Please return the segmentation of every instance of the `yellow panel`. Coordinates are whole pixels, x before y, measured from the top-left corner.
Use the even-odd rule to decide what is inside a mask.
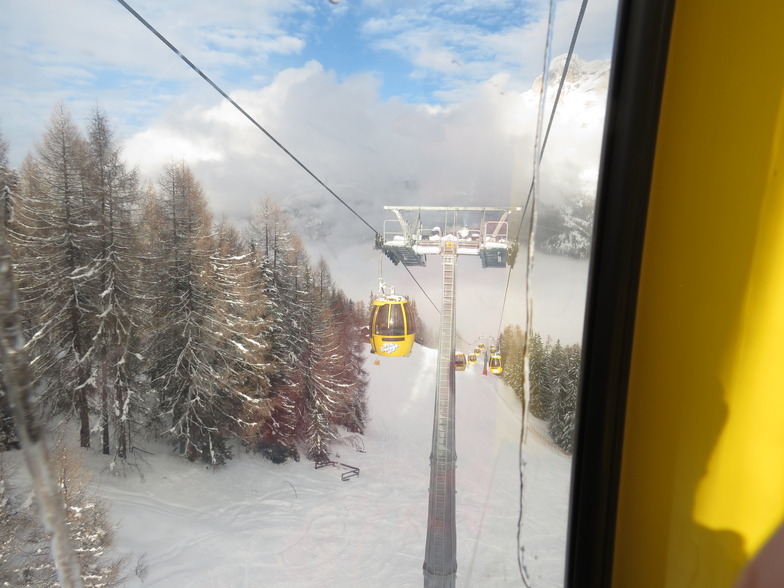
[[[619,588],[731,587],[741,567],[784,517],[784,202],[782,128],[784,77],[784,2],[776,0],[743,3],[732,0],[678,0],[676,4],[657,146],[636,318],[620,488],[613,585]]]

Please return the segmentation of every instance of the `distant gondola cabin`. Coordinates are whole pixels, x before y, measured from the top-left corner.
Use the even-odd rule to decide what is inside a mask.
[[[455,371],[464,371],[466,368],[466,363],[467,363],[465,354],[461,352],[456,352],[454,359]]]
[[[489,360],[489,369],[491,373],[496,374],[501,374],[503,371],[501,355],[492,355]]]
[[[475,365],[477,362],[477,355],[476,353],[472,353],[468,355],[468,365]]]
[[[382,356],[399,357],[410,355],[414,344],[416,328],[415,321],[411,312],[409,301],[402,297],[389,295],[376,299],[373,304],[370,322],[370,342],[372,352]]]

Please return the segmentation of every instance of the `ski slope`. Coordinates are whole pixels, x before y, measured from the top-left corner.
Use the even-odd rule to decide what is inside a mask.
[[[434,403],[436,351],[417,346],[409,358],[368,358],[370,421],[363,439],[365,452],[357,451],[349,445],[338,447],[332,459],[360,468],[360,476],[342,482],[339,467],[315,469],[313,463],[304,461],[275,465],[251,454],[238,454],[226,467],[216,470],[186,463],[168,453],[165,446],[144,446],[152,455],[137,452],[138,468],[127,468],[124,476],[109,473],[101,455],[90,454],[90,463],[101,495],[106,498],[119,525],[117,536],[119,551],[129,557],[128,588],[199,588],[373,586],[386,587],[422,586],[427,515],[430,447]],[[457,586],[522,586],[516,554],[520,480],[518,467],[520,426],[519,402],[497,376],[482,376],[481,366],[469,366],[466,372],[456,374],[457,508]],[[524,562],[532,587],[546,588],[562,587],[570,461],[536,434],[529,434],[525,446],[525,492],[523,528]]]

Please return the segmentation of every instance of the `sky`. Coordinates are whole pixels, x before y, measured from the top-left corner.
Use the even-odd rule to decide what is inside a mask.
[[[522,206],[530,185],[539,93],[533,87],[543,68],[549,6],[544,0],[337,0],[235,0],[221,4],[208,0],[133,0],[128,4],[371,226],[382,231],[385,205],[468,206]],[[79,125],[99,106],[108,115],[127,160],[153,185],[165,164],[184,160],[202,184],[215,216],[244,226],[263,197],[270,197],[292,216],[315,262],[323,254],[337,282],[354,299],[366,299],[377,287],[379,275],[432,311],[424,318],[437,323],[440,265],[438,258],[411,273],[379,261],[372,230],[289,157],[116,0],[4,0],[1,26],[0,130],[9,145],[10,164],[15,168],[35,147],[55,106],[62,100]],[[568,195],[595,190],[603,124],[602,88],[559,105],[539,181],[541,202],[557,205]],[[525,279],[522,268],[509,280],[503,270],[479,270],[477,258],[460,261],[468,283],[459,290],[468,306],[494,310],[486,316],[464,314],[462,327],[470,340],[497,327],[509,283],[517,301]],[[612,0],[589,1],[574,53],[587,63],[611,58],[616,5]],[[567,53],[580,5],[578,0],[555,2],[550,57]],[[581,326],[551,335],[576,343]],[[520,322],[523,303],[502,322]],[[425,295],[414,280],[427,284]]]
[[[303,461],[277,465],[240,450],[226,466],[214,470],[186,462],[171,454],[166,445],[147,441],[141,443],[143,451],[130,455],[128,467],[110,471],[107,457],[95,452],[74,451],[86,456],[98,496],[106,501],[116,528],[117,553],[128,558],[126,588],[288,588],[376,586],[401,588],[422,586],[427,526],[429,472],[437,351],[417,346],[408,358],[380,358],[378,366],[369,354],[365,365],[371,377],[368,393],[369,423],[356,451],[348,440],[335,446],[332,460],[359,468],[359,476],[342,482],[343,468],[332,467],[316,470],[312,462]],[[455,428],[457,461],[456,484],[457,588],[523,586],[517,563],[517,528],[520,500],[519,446],[521,418],[519,401],[499,377],[483,375],[479,365],[456,374]],[[544,424],[534,418],[524,445],[522,544],[529,585],[538,588],[563,587],[571,460],[543,438]],[[6,494],[24,492],[18,481],[7,481]],[[3,459],[20,460],[20,452],[9,452]]]

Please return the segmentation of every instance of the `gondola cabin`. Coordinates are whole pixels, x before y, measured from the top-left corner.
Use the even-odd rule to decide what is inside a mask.
[[[501,374],[503,371],[502,360],[500,355],[495,354],[490,357],[489,362],[489,369],[491,373],[496,374]]]
[[[474,349],[474,354],[478,356],[479,355],[482,353],[482,349],[479,347],[478,347]]]
[[[473,353],[469,354],[467,359],[468,365],[475,365],[477,362],[477,355],[476,353]]]
[[[391,357],[401,357],[410,355],[414,344],[416,327],[408,300],[400,296],[389,295],[376,299],[373,303],[370,324],[370,336],[371,352],[379,355]]]
[[[465,354],[462,352],[456,352],[454,359],[455,371],[465,371],[467,362]]]
[[[491,354],[495,354],[497,352],[497,348],[495,345],[491,345],[490,348],[490,352]]]

